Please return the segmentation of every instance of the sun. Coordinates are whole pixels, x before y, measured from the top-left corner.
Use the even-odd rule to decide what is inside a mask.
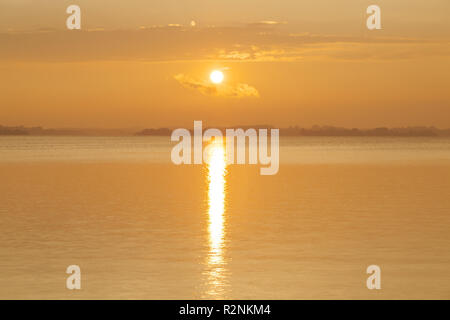
[[[224,75],[221,71],[217,70],[213,70],[210,75],[210,79],[213,83],[218,84],[222,83],[223,79],[224,79]]]

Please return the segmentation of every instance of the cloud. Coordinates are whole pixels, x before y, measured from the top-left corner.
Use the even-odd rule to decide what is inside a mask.
[[[225,27],[145,26],[135,30],[90,30],[72,31],[50,30],[30,32],[12,32],[0,33],[0,61],[36,61],[59,62],[86,61],[139,61],[156,62],[222,60],[229,61],[298,61],[308,59],[380,60],[387,59],[409,59],[440,56],[448,57],[450,49],[450,38],[428,39],[397,37],[331,35],[327,34],[293,33],[283,28],[271,28],[281,23],[272,21],[264,21],[258,24],[266,27],[251,26]]]
[[[219,85],[215,85],[210,83],[206,81],[199,80],[187,75],[183,74],[178,74],[174,76],[174,79],[180,83],[183,87],[199,91],[202,95],[219,96],[235,98],[254,97],[259,97],[259,93],[257,89],[247,84],[243,83],[223,83]]]
[[[256,27],[265,27],[282,25],[286,25],[288,23],[284,21],[265,20],[262,21],[257,22],[253,23],[250,23],[249,26]]]

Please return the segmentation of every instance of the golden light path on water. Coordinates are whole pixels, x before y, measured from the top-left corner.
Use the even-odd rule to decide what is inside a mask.
[[[207,263],[208,267],[207,277],[208,275],[208,295],[219,298],[224,294],[225,278],[224,246],[225,195],[226,173],[226,164],[225,149],[222,141],[216,140],[208,146],[208,157],[209,161],[208,166],[208,209],[209,223],[208,227],[209,235],[209,251]]]

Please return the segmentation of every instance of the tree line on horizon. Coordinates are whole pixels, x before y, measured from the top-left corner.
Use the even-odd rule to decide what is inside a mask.
[[[320,126],[316,125],[309,128],[304,128],[297,126],[292,126],[285,128],[280,128],[280,136],[406,136],[417,137],[450,136],[450,129],[440,129],[433,127],[418,126],[410,127],[398,127],[396,128],[380,127],[368,129],[348,128],[329,126]],[[149,128],[136,133],[136,135],[145,136],[170,136],[172,132],[172,129],[166,128]],[[252,128],[256,129],[273,128],[273,126],[266,126],[259,125],[255,126],[236,126],[235,128],[241,128],[245,130]],[[225,133],[226,128],[216,128]],[[192,135],[193,131],[194,130],[190,130]]]
[[[321,126],[315,125],[308,128],[296,126],[292,126],[284,128],[280,128],[280,135],[283,136],[393,136],[416,137],[427,137],[450,136],[450,129],[440,129],[430,126],[429,127],[423,126],[397,127],[392,128],[382,127],[367,129],[338,127],[332,126]],[[59,135],[76,135],[87,136],[91,135],[146,136],[171,136],[173,129],[168,128],[149,128],[136,132],[131,129],[78,129],[74,128],[62,129],[46,129],[41,127],[7,126],[0,125],[0,135],[27,135],[31,136],[48,135],[58,136]],[[233,127],[246,130],[250,128],[259,129],[267,128],[270,129],[275,127],[266,125],[259,125],[247,126],[239,126]],[[216,128],[225,133],[226,128]],[[192,134],[194,130],[190,130]]]

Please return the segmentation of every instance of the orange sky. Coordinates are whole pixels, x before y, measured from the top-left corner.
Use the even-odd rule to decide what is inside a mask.
[[[450,21],[447,16],[450,11],[450,2],[446,0],[346,1],[321,0],[311,1],[198,1],[122,1],[90,0],[60,1],[0,0],[0,125],[17,125],[55,127],[131,127],[192,126],[193,120],[202,120],[208,125],[271,124],[279,126],[324,124],[351,127],[422,125],[450,127]],[[65,30],[66,6],[77,3],[82,9],[82,31]],[[381,5],[383,30],[367,31],[365,10],[369,4]],[[226,76],[220,91],[212,90],[208,78],[212,69],[222,69]],[[196,21],[196,27],[189,26],[192,20]]]

